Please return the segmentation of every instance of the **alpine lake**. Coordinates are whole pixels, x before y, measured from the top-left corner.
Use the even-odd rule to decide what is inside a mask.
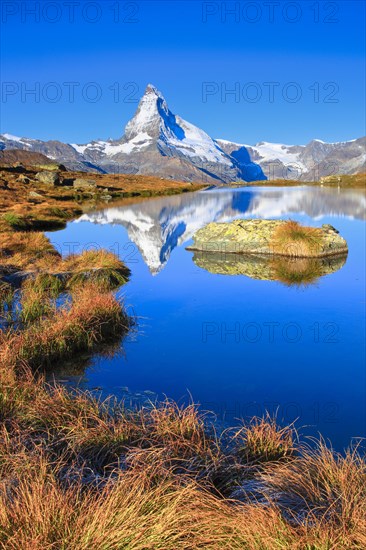
[[[64,365],[49,376],[72,387],[76,386],[99,392],[101,396],[114,395],[128,406],[142,406],[167,397],[184,404],[192,401],[211,413],[220,426],[231,426],[254,416],[275,415],[281,424],[295,423],[301,437],[321,435],[340,450],[366,434],[365,305],[365,215],[366,197],[364,191],[301,186],[282,187],[222,188],[104,207],[70,222],[64,230],[46,234],[62,254],[93,248],[105,248],[117,253],[131,270],[130,281],[117,291],[136,323],[119,348],[84,360]],[[346,257],[330,259],[315,266],[302,259],[271,263],[231,254],[206,254],[186,250],[195,232],[210,222],[226,222],[237,218],[250,219],[291,219],[310,226],[333,225],[347,241],[349,250]]]

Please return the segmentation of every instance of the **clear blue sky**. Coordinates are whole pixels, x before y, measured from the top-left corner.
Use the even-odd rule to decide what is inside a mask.
[[[23,136],[83,143],[95,139],[122,136],[125,125],[136,109],[138,100],[148,82],[155,84],[164,94],[172,111],[207,131],[210,135],[249,144],[264,141],[303,144],[315,137],[327,141],[347,140],[365,135],[365,36],[365,6],[363,1],[318,2],[314,0],[291,2],[266,0],[254,2],[147,1],[123,2],[117,0],[65,2],[8,2],[2,1],[1,69],[2,86],[1,107],[1,131]],[[31,88],[36,89],[36,95],[25,94]],[[30,12],[34,7],[40,11],[35,15]],[[224,94],[234,88],[237,94]]]

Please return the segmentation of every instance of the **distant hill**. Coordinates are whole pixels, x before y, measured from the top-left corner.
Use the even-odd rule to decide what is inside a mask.
[[[51,159],[45,155],[41,153],[18,149],[6,149],[4,150],[0,150],[0,164],[10,164],[19,163],[27,165],[40,165],[55,164],[55,161]]]

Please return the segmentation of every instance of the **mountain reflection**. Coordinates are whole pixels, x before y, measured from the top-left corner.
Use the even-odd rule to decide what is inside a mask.
[[[320,218],[324,216],[345,216],[355,219],[365,220],[366,197],[364,192],[356,190],[339,190],[316,187],[286,188],[271,188],[220,189],[172,196],[127,205],[115,206],[84,215],[78,220],[101,224],[121,225],[126,228],[129,238],[138,247],[145,262],[153,274],[158,273],[167,262],[173,249],[182,245],[191,239],[196,231],[211,222],[226,222],[238,217],[257,217],[264,218],[287,217],[293,214],[305,214],[314,218]]]

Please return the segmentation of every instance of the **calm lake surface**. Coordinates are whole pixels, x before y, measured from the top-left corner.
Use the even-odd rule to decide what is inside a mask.
[[[135,402],[167,396],[184,403],[192,399],[205,409],[215,411],[219,423],[232,426],[240,419],[275,411],[281,422],[295,422],[303,436],[321,433],[339,450],[348,445],[352,437],[366,437],[365,310],[365,193],[354,190],[341,191],[322,188],[261,188],[222,189],[149,200],[121,206],[112,206],[83,216],[61,232],[47,234],[52,242],[65,254],[93,247],[103,247],[117,252],[132,271],[131,279],[119,292],[129,310],[138,320],[136,328],[123,342],[123,353],[110,357],[94,357],[81,372],[63,372],[61,378],[67,383],[92,388]],[[212,221],[227,221],[237,218],[290,218],[315,227],[329,222],[338,229],[349,245],[348,257],[331,268],[332,272],[307,285],[290,285],[282,275],[265,281],[255,277],[265,276],[265,266],[232,265],[227,255],[210,265],[210,260],[203,262],[187,249],[195,231]]]

